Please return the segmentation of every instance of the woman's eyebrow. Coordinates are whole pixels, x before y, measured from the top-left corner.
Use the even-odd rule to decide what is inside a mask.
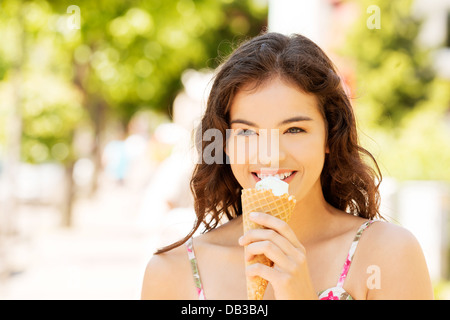
[[[307,116],[298,116],[290,118],[284,120],[277,125],[280,126],[294,122],[305,121],[312,121],[313,119]]]
[[[290,118],[284,120],[277,125],[280,126],[288,124],[293,122],[306,121],[312,121],[313,119],[309,117],[305,116],[298,116]],[[234,123],[240,123],[245,124],[249,126],[258,127],[256,124],[250,121],[242,119],[235,119],[230,122],[230,125]]]
[[[240,123],[245,124],[249,126],[257,127],[257,125],[252,122],[246,120],[240,119],[235,119],[230,122],[230,125],[234,123]]]

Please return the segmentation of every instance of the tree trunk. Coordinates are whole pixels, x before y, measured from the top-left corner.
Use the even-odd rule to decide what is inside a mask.
[[[73,225],[73,214],[74,190],[73,172],[74,162],[69,162],[71,163],[66,164],[65,171],[65,190],[64,199],[62,205],[62,217],[61,226],[69,228]]]
[[[92,152],[93,161],[94,165],[94,169],[91,190],[91,197],[95,194],[97,190],[99,181],[100,173],[102,169],[102,137],[104,126],[105,108],[104,101],[98,100],[93,103],[91,113],[91,118],[93,123],[95,136],[94,139],[94,146]]]

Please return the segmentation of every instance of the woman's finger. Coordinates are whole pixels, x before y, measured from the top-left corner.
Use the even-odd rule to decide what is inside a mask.
[[[304,252],[304,248],[298,240],[295,234],[288,224],[282,220],[271,215],[266,213],[258,212],[251,212],[249,217],[253,221],[259,224],[264,227],[275,230],[277,232],[281,235],[288,239],[296,248],[300,248]]]
[[[260,241],[270,241],[280,248],[282,252],[287,255],[291,255],[296,249],[290,241],[281,235],[277,231],[270,229],[251,229],[244,234],[239,240],[239,244],[243,246],[247,246],[252,243]]]
[[[255,263],[246,267],[246,276],[249,277],[258,276],[263,278],[272,283],[273,283],[278,280],[281,274],[279,271],[272,267],[259,263]]]
[[[254,242],[248,245],[245,250],[245,257],[246,261],[250,261],[257,255],[264,255],[282,269],[290,270],[294,267],[292,262],[289,258],[277,245],[270,241],[257,241],[259,242]]]

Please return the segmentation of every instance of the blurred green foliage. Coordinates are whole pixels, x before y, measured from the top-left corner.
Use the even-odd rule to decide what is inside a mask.
[[[383,174],[403,180],[429,179],[450,181],[450,83],[448,79],[442,79],[438,77],[434,68],[431,52],[418,43],[418,39],[421,23],[412,13],[412,0],[391,1],[387,0],[364,0],[357,2],[363,13],[356,21],[348,34],[346,46],[342,50],[343,54],[354,59],[357,81],[357,87],[354,99],[354,104],[362,133],[361,139],[364,144],[378,158]],[[370,15],[364,10],[371,5],[377,5],[380,9],[381,29],[369,29],[365,24]]]
[[[74,129],[84,116],[82,105],[82,95],[72,84],[70,51],[73,47],[62,34],[55,30],[59,16],[54,14],[50,6],[44,1],[27,2],[17,1],[2,1],[0,8],[0,32],[2,43],[0,47],[0,107],[1,143],[5,141],[15,128],[12,128],[10,122],[16,120],[14,117],[19,117],[21,128],[21,141],[9,141],[9,144],[21,143],[22,159],[29,162],[41,162],[51,159],[65,162],[73,160],[73,156],[70,144]]]
[[[188,68],[200,69],[217,67],[220,57],[227,55],[238,40],[259,34],[267,22],[267,2],[258,0],[178,0],[88,1],[46,1],[2,0],[0,4],[0,36],[2,43],[0,47],[0,129],[0,144],[5,143],[8,132],[6,123],[14,112],[18,112],[22,119],[22,159],[34,163],[53,160],[71,163],[76,156],[71,149],[74,130],[82,124],[91,126],[97,138],[110,121],[119,121],[125,128],[134,114],[141,110],[150,109],[170,114],[173,100],[181,88],[181,73]],[[69,6],[79,7],[79,29],[75,28],[77,11],[72,11]]]
[[[72,145],[74,132],[81,126],[90,127],[97,138],[111,121],[119,121],[125,127],[136,112],[147,109],[171,114],[172,103],[181,86],[181,74],[185,69],[215,68],[226,55],[242,40],[260,33],[267,23],[267,0],[180,0],[86,1],[48,1],[2,0],[0,6],[0,146],[5,144],[14,112],[21,117],[21,152],[23,160],[36,163],[52,160],[70,163],[76,159]],[[349,32],[343,53],[354,59],[358,86],[354,101],[364,144],[378,159],[384,174],[401,179],[427,179],[450,180],[450,122],[449,117],[450,85],[448,80],[438,78],[433,67],[430,52],[416,42],[421,23],[411,14],[411,0],[365,0],[357,2],[363,13]],[[369,16],[363,9],[376,4],[381,11],[381,29],[370,29],[365,25]],[[69,28],[76,12],[68,11],[70,5],[78,6],[80,14],[80,29]]]

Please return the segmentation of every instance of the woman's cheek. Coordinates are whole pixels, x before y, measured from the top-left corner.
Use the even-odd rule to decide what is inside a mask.
[[[251,177],[248,172],[248,167],[249,166],[236,164],[231,166],[232,171],[234,176],[242,188],[250,188],[254,187],[254,184],[252,184]]]

